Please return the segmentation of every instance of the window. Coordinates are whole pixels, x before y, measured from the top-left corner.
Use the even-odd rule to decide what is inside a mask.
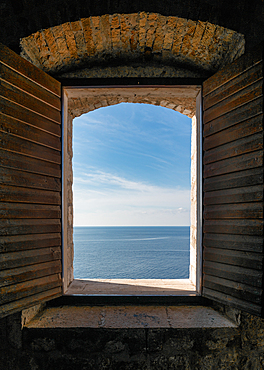
[[[196,215],[200,210],[199,200],[197,199],[198,183],[200,179],[200,130],[198,126],[200,125],[200,118],[197,125],[197,118],[200,114],[199,86],[171,87],[150,87],[132,87],[78,88],[65,88],[64,109],[64,122],[67,122],[68,127],[64,129],[67,134],[64,138],[65,141],[64,146],[69,152],[64,153],[66,160],[68,154],[68,161],[65,165],[64,180],[64,200],[67,210],[67,216],[68,224],[63,225],[68,229],[63,231],[68,242],[64,241],[65,247],[67,251],[64,254],[64,292],[67,294],[91,294],[102,293],[106,294],[111,291],[114,294],[123,294],[137,292],[137,294],[148,294],[145,292],[152,292],[149,294],[188,294],[192,294],[200,293],[200,269],[197,269],[197,263],[200,264],[200,248],[196,246],[200,241],[197,230],[201,226],[197,224],[201,218]],[[77,280],[73,278],[73,255],[72,234],[73,230],[72,215],[72,205],[69,201],[69,193],[71,190],[72,183],[68,180],[72,178],[71,169],[71,159],[72,151],[68,149],[71,144],[72,126],[72,117],[101,106],[114,104],[122,101],[158,104],[180,110],[184,113],[193,116],[192,123],[192,161],[191,222],[190,271],[190,279],[168,279],[163,280],[157,279],[149,280],[137,279],[132,281],[127,279],[117,280],[111,280],[111,288],[109,278],[102,281],[93,281]],[[66,285],[70,285],[69,290]],[[66,215],[65,208],[63,213]],[[187,106],[186,108],[182,102]]]

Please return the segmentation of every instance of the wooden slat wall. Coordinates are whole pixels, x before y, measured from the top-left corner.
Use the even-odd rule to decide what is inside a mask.
[[[1,44],[0,46],[0,181],[0,317],[52,298],[61,295],[61,183],[61,99],[60,84],[55,80]]]
[[[262,46],[252,55],[246,55],[207,80],[204,84],[203,89],[204,129],[203,152],[204,194],[203,198],[204,208],[203,263],[203,295],[217,301],[223,302],[257,315],[262,315],[263,289],[263,94],[263,77]]]

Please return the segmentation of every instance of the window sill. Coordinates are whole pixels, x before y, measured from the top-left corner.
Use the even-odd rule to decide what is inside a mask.
[[[119,296],[191,296],[197,296],[196,288],[189,279],[74,279],[70,286],[64,294],[67,296],[78,295],[90,295],[94,296],[96,295],[100,296],[104,295]]]
[[[105,306],[101,307],[95,306],[63,306],[59,307],[48,307],[24,326],[29,329],[38,328],[93,328],[116,329],[145,328],[159,329],[200,328],[235,328],[238,326],[216,311],[209,307],[199,306],[170,306],[166,307],[162,306]]]

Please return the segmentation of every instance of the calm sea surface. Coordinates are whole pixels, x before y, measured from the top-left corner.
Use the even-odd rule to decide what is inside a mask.
[[[74,274],[75,278],[99,278],[103,279],[112,278],[165,279],[188,278],[189,274],[190,227],[74,227]]]

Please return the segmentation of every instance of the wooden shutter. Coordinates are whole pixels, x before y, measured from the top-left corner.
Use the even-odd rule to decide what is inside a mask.
[[[0,317],[55,297],[61,295],[61,154],[61,99],[60,84],[48,75],[23,59],[3,45],[0,45],[0,184],[0,296]]]
[[[207,80],[203,86],[203,136],[204,192],[203,196],[204,208],[203,261],[203,295],[212,299],[225,303],[254,314],[259,315],[263,314],[262,310],[263,294],[263,94],[263,77],[262,46],[253,54],[245,55]]]

